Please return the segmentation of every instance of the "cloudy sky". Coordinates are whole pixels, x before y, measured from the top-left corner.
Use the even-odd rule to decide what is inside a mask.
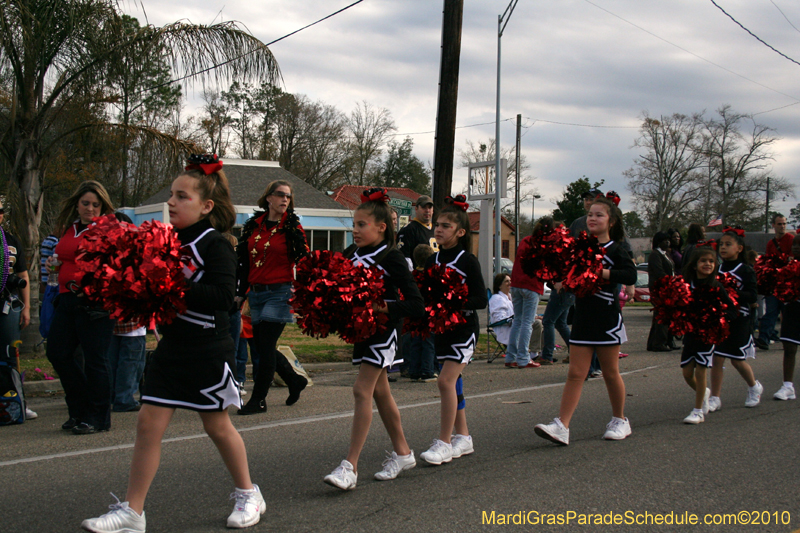
[[[623,210],[631,209],[623,171],[630,167],[637,152],[632,147],[643,109],[653,115],[707,111],[709,115],[725,103],[738,112],[756,114],[757,121],[773,128],[781,139],[775,148],[774,174],[800,184],[800,67],[757,41],[722,13],[710,0],[569,0],[549,1],[520,0],[505,30],[502,45],[501,120],[501,145],[513,145],[516,114],[523,115],[522,153],[526,156],[541,200],[536,203],[537,216],[552,209],[567,183],[585,175],[621,193]],[[400,141],[405,133],[413,137],[418,158],[432,162],[433,152],[443,0],[366,0],[340,14],[272,46],[281,69],[287,91],[331,104],[348,113],[362,99],[389,110],[396,122]],[[497,37],[497,20],[509,0],[464,0],[456,148],[463,148],[467,140],[479,141],[494,138],[494,125],[471,126],[495,120]],[[159,25],[181,19],[206,24],[219,19],[241,21],[257,37],[267,43],[350,4],[352,0],[142,0],[150,23]],[[715,0],[723,8],[756,35],[791,58],[800,62],[800,3],[788,0]],[[460,189],[466,181],[466,169],[454,170],[454,189]],[[799,200],[778,199],[777,207],[787,213]],[[129,13],[143,19],[141,7],[127,5]]]

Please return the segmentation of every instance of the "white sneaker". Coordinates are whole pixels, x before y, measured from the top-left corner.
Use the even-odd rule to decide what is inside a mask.
[[[471,435],[463,435],[458,434],[451,436],[452,458],[456,459],[464,455],[472,454],[474,451],[473,441]]]
[[[26,407],[26,420],[30,420],[38,418],[38,414],[32,410],[30,408]]]
[[[387,458],[382,462],[383,470],[375,474],[374,478],[380,481],[391,480],[396,478],[400,472],[414,468],[416,466],[416,462],[413,450],[408,455],[402,456],[398,456],[394,451],[387,455]]]
[[[335,487],[345,490],[351,490],[356,487],[357,479],[357,475],[354,471],[353,465],[348,460],[343,460],[337,468],[330,474],[324,477],[324,482]]]
[[[266,504],[258,486],[254,484],[254,489],[250,490],[235,489],[235,492],[230,495],[230,499],[237,500],[234,509],[227,520],[227,528],[245,528],[257,524],[260,520],[261,516],[266,512]]]
[[[788,386],[784,384],[772,397],[776,400],[792,400],[796,399],[796,395],[795,390],[793,386]]]
[[[80,525],[84,530],[96,533],[145,533],[146,523],[144,512],[140,515],[130,508],[128,502],[120,502],[118,498],[112,494],[117,501],[116,503],[109,506],[111,511],[99,517],[84,520]]]
[[[682,421],[687,424],[699,424],[704,422],[704,416],[702,412],[698,412],[694,410]]]
[[[242,397],[247,395],[247,392],[244,386],[244,383],[239,383],[238,387],[239,389],[240,396],[242,396]]]
[[[721,410],[721,401],[720,397],[710,396],[708,401],[709,407],[709,412],[713,412]]]
[[[434,439],[433,443],[429,449],[421,454],[420,457],[427,462],[434,465],[438,465],[452,461],[453,455],[453,449],[451,444],[442,441],[438,439]]]
[[[703,415],[707,415],[710,410],[710,400],[709,402],[711,392],[710,388],[706,388],[705,393],[702,404],[702,411]]]
[[[569,428],[565,427],[559,418],[555,418],[550,424],[539,424],[535,426],[534,430],[537,435],[558,444],[567,445],[569,444]]]
[[[603,438],[607,440],[622,440],[631,435],[632,433],[631,427],[628,418],[620,419],[622,418],[612,417],[612,419],[606,427],[607,428]]]
[[[748,396],[745,403],[745,407],[754,407],[759,405],[761,396],[763,392],[763,387],[757,380],[754,386],[748,388]]]

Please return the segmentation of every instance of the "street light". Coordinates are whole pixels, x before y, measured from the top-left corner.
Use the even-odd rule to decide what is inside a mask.
[[[541,195],[535,194],[533,195],[532,206],[532,218],[531,220],[532,226],[535,222],[535,200],[540,199],[541,199]]]
[[[498,16],[497,72],[496,111],[496,127],[495,150],[496,167],[495,180],[495,256],[495,275],[500,274],[500,259],[502,250],[501,215],[500,211],[501,201],[500,181],[501,177],[500,134],[500,113],[501,59],[501,37],[511,15],[519,0],[511,0],[503,14]]]

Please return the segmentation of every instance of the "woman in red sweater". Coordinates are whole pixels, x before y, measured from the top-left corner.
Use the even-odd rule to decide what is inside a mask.
[[[246,296],[250,305],[253,336],[260,358],[251,399],[237,414],[248,415],[266,412],[266,398],[276,370],[289,387],[289,397],[286,401],[287,405],[295,404],[308,381],[294,372],[290,363],[276,349],[277,342],[286,324],[293,321],[291,309],[288,302],[291,297],[295,263],[309,252],[305,234],[293,209],[294,203],[291,185],[286,181],[278,180],[271,182],[257,203],[265,212],[258,212],[245,223],[237,252],[239,258],[237,300],[240,306]]]
[[[85,181],[63,202],[61,212],[56,222],[55,235],[62,235],[54,251],[61,263],[59,269],[59,295],[55,303],[55,311],[48,338],[46,354],[61,380],[70,417],[61,428],[77,434],[88,434],[110,430],[111,394],[111,382],[107,352],[113,335],[114,321],[110,319],[108,313],[91,305],[80,289],[75,258],[84,233],[94,218],[111,213],[115,210],[105,189],[98,181]],[[81,345],[84,361],[83,366],[75,357],[75,349]],[[53,257],[48,259],[48,267],[53,265]]]

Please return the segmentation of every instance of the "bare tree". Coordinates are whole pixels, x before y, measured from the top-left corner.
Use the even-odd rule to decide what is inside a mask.
[[[699,170],[706,164],[700,149],[702,145],[702,117],[699,113],[689,116],[676,113],[670,116],[662,116],[658,119],[651,118],[645,110],[639,136],[634,142],[634,147],[645,149],[645,153],[634,160],[634,166],[622,173],[629,179],[628,188],[632,193],[634,204],[646,220],[652,232],[660,231],[682,220],[690,206],[703,196],[705,189],[702,180],[698,179]]]
[[[370,172],[375,170],[379,162],[383,147],[392,132],[397,129],[389,111],[384,108],[376,108],[364,101],[357,104],[355,109],[351,113],[346,123],[347,133],[350,137],[348,144],[348,164],[345,170],[348,183],[361,186],[369,184],[371,180]]]
[[[228,104],[222,99],[220,91],[214,90],[204,90],[202,97],[205,103],[203,106],[203,113],[200,117],[198,127],[200,136],[203,140],[203,144],[212,152],[222,157],[226,155],[230,142],[230,127],[233,121]]]
[[[793,195],[794,187],[784,179],[771,176],[770,165],[774,158],[771,148],[777,140],[773,129],[756,123],[752,116],[735,112],[729,105],[725,105],[716,111],[718,116],[702,120],[703,136],[702,154],[707,159],[710,181],[713,185],[711,196],[715,199],[723,224],[743,223],[757,213],[764,210],[767,179],[770,176],[770,191]],[[748,128],[746,132],[741,132],[744,127]]]

